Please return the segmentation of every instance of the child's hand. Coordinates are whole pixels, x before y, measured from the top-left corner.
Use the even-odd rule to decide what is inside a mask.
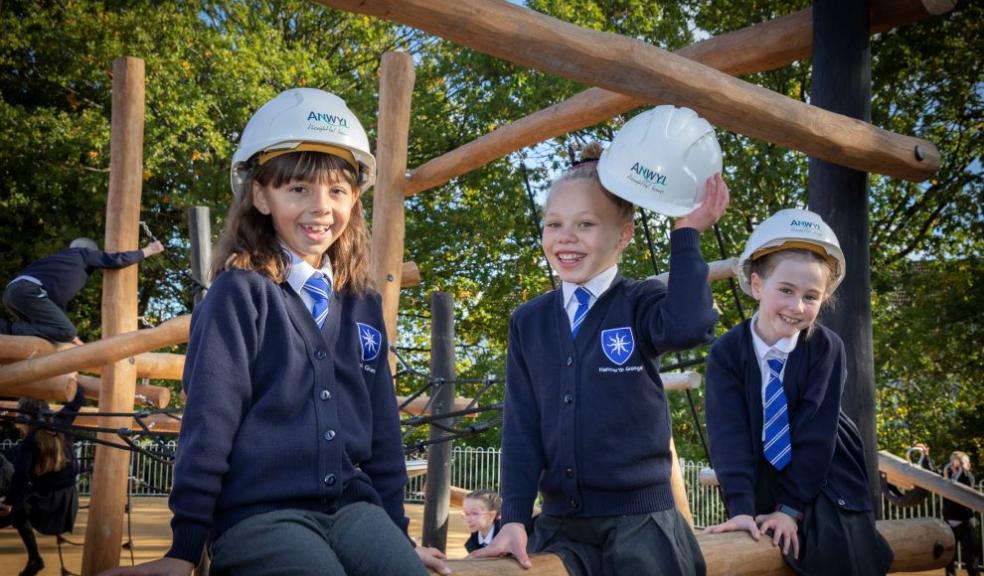
[[[135,566],[126,566],[115,568],[103,572],[98,576],[190,576],[195,566],[189,562],[175,558],[165,557],[154,561]]]
[[[705,184],[705,195],[704,200],[700,207],[677,220],[674,227],[676,229],[691,227],[702,233],[714,225],[724,213],[729,203],[729,194],[727,186],[718,172],[712,177],[708,178]]]
[[[415,550],[418,556],[427,568],[439,574],[451,574],[451,571],[444,562],[446,556],[437,548],[417,546]]]
[[[151,256],[155,255],[164,251],[164,245],[159,241],[155,240],[145,246],[142,250],[145,258]]]
[[[747,531],[756,542],[760,537],[760,530],[755,520],[749,515],[737,515],[725,522],[717,525],[706,527],[704,531],[705,534],[711,534],[735,531]]]
[[[797,522],[794,518],[783,512],[777,511],[767,515],[757,515],[754,521],[759,525],[759,529],[764,533],[771,529],[773,531],[772,542],[774,546],[782,545],[782,551],[784,555],[789,554],[791,548],[794,559],[798,559],[799,547],[797,532]]]
[[[468,558],[498,557],[510,554],[515,558],[524,569],[530,569],[532,565],[526,552],[527,540],[527,535],[525,527],[522,523],[513,522],[505,524],[487,547],[476,550],[470,554]]]
[[[4,517],[10,515],[12,511],[12,507],[9,505],[4,503],[0,503],[0,517]]]

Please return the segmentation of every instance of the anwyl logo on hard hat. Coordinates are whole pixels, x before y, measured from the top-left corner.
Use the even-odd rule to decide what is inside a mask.
[[[794,230],[805,231],[816,233],[822,233],[822,228],[819,223],[806,220],[793,219],[790,223],[790,227]]]
[[[647,188],[655,186],[666,186],[666,175],[662,174],[658,171],[649,168],[636,161],[630,169],[633,174],[628,175],[628,179]]]
[[[337,115],[318,112],[311,110],[306,118],[309,122],[308,129],[313,130],[347,134],[349,129],[347,118]]]

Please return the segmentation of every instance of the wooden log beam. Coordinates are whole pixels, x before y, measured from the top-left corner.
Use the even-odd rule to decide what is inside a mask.
[[[671,472],[670,476],[671,488],[675,506],[686,521],[691,529],[693,529],[694,521],[687,496],[686,487],[679,460],[678,454],[675,447],[675,442],[671,434],[670,441],[671,465]]]
[[[170,402],[171,392],[167,387],[138,383],[135,388],[135,405],[147,405],[157,408],[166,408]],[[98,400],[102,384],[100,378],[87,375],[78,375],[78,381],[85,389],[85,398],[93,400]]]
[[[180,433],[180,415],[175,418],[165,414],[155,413],[140,419],[151,431],[172,434]],[[95,429],[101,426],[100,417],[96,415],[100,410],[95,407],[83,406],[73,425],[82,428]],[[141,430],[140,425],[131,417],[122,428],[128,428],[134,430]],[[16,402],[6,401],[0,401],[0,411],[16,408]],[[50,405],[51,410],[56,412],[62,407],[58,405]]]
[[[414,287],[420,285],[422,279],[416,263],[412,261],[402,262],[401,271],[401,288]]]
[[[124,57],[113,61],[110,176],[106,210],[106,251],[132,250],[138,248],[141,192],[143,180],[143,143],[145,96],[145,69],[143,59]],[[87,526],[82,573],[94,574],[119,564],[122,523],[128,474],[129,454],[101,445],[96,448],[92,480],[90,516],[101,520]],[[137,330],[137,266],[103,271],[102,312],[102,335],[108,338]],[[136,373],[134,363],[116,361],[103,367],[99,404],[100,410],[107,412],[129,411],[133,408]],[[125,425],[125,418],[103,418],[103,425],[110,427]],[[99,434],[109,442],[113,436]]]
[[[446,0],[380,0],[370,3],[359,0],[316,0],[325,5],[384,18],[415,27],[460,44],[520,64],[627,95],[636,101],[603,98],[595,117],[583,112],[602,95],[583,93],[577,97],[581,126],[568,126],[553,134],[542,133],[520,145],[498,137],[488,151],[477,146],[460,152],[452,162],[413,172],[408,194],[432,187],[514,150],[580,127],[588,126],[645,103],[669,103],[689,106],[718,126],[855,168],[918,181],[924,180],[940,166],[937,147],[927,141],[891,133],[853,119],[823,111],[715,71],[687,59],[687,54],[713,61],[707,53],[735,52],[730,40],[719,40],[720,49],[708,44],[677,56],[637,40],[609,33],[587,30],[500,0],[487,0],[481,3]],[[765,54],[773,53],[788,42],[788,22],[780,22],[768,36],[758,29],[750,46],[742,45],[740,53],[772,41]],[[571,120],[569,107],[559,110],[554,107],[519,132],[555,123],[562,117]],[[797,21],[796,33],[811,37],[811,23],[801,15]],[[453,167],[461,161],[472,164],[461,171]],[[922,158],[915,157],[918,144]]]
[[[886,451],[878,451],[879,470],[885,473],[890,478],[899,478],[910,484],[940,495],[947,499],[958,503],[977,512],[984,512],[984,496],[975,490],[961,484],[951,482],[932,472],[911,464],[899,457]]]
[[[954,541],[952,532],[944,522],[931,518],[878,521],[878,530],[884,536],[895,555],[890,572],[911,572],[938,569],[946,565],[954,555]],[[769,539],[763,538],[756,542],[745,533],[701,534],[697,538],[706,563],[708,576],[788,576],[793,574]],[[525,571],[513,559],[452,560],[447,562],[454,575],[459,576],[567,576],[567,572],[558,556],[551,554],[531,555],[533,567]]]
[[[82,369],[88,366],[113,362],[142,353],[187,341],[191,316],[185,315],[169,320],[152,329],[136,330],[64,350],[40,357],[24,360],[0,368],[0,388],[13,383],[34,381]]]
[[[402,406],[407,399],[407,396],[397,396],[397,405],[402,407],[401,411],[415,416],[424,414],[424,411],[430,401],[430,397],[425,395],[414,398],[408,405]],[[466,409],[472,402],[472,398],[456,397],[453,401],[453,405],[445,411],[457,411]]]
[[[37,337],[0,335],[0,362],[16,361],[48,355],[59,350],[74,348],[74,344],[56,345],[47,340]],[[135,356],[137,376],[139,378],[178,380],[182,378],[185,359],[184,355],[169,353],[162,353],[146,352]],[[81,367],[82,372],[97,374],[101,373],[101,366]]]
[[[78,381],[78,374],[74,372],[67,374],[63,374],[37,381],[13,383],[5,386],[0,386],[0,397],[15,398],[25,397],[47,401],[66,402],[74,398]]]
[[[737,256],[725,259],[714,261],[708,263],[709,269],[708,282],[731,278],[735,277],[737,268],[738,260]],[[649,277],[657,279],[664,283],[668,283],[669,279],[669,271]]]
[[[404,194],[410,111],[415,75],[412,57],[407,53],[387,52],[382,57],[380,72],[379,115],[376,156],[378,177],[373,194],[372,239],[372,276],[382,300],[383,316],[388,343],[395,344],[397,340],[397,321],[400,290],[402,283],[405,225]],[[391,373],[395,373],[397,360],[395,354],[386,350]]]
[[[700,374],[696,372],[689,372],[682,372],[660,373],[660,378],[663,382],[664,390],[669,391],[678,391],[691,390],[699,388],[703,379]]]

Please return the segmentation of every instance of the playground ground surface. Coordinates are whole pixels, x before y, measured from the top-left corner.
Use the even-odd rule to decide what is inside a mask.
[[[132,500],[132,516],[133,555],[136,563],[158,558],[166,551],[170,542],[170,515],[165,497],[139,497]],[[26,561],[26,554],[16,531],[9,528],[0,530],[0,575],[17,575]],[[459,509],[451,508],[447,547],[449,558],[462,558],[466,556],[464,544],[469,535]],[[38,541],[46,566],[40,574],[44,576],[61,576],[55,537],[38,535]],[[74,573],[80,573],[82,559],[82,547],[63,544],[63,552],[67,569]],[[81,542],[84,538],[88,516],[88,497],[83,497],[80,503],[82,507],[77,520],[74,534],[67,536],[73,542]],[[419,540],[423,521],[423,506],[418,504],[407,504],[407,514],[411,520],[409,532]],[[130,565],[130,549],[121,549],[121,564]],[[908,574],[923,576],[943,576],[944,570]],[[124,523],[123,539],[127,537],[126,527]]]

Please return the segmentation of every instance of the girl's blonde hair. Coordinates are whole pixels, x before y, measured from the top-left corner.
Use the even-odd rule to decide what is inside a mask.
[[[466,495],[465,499],[475,500],[484,504],[489,511],[497,512],[501,511],[501,498],[496,491],[487,489],[480,489],[471,492]]]
[[[362,296],[370,289],[369,266],[369,237],[364,217],[357,173],[346,160],[327,153],[305,151],[278,156],[261,165],[253,166],[242,193],[233,202],[212,262],[212,278],[229,269],[243,269],[257,272],[279,283],[286,281],[291,260],[284,251],[274,228],[271,216],[262,214],[254,205],[254,182],[262,186],[278,187],[293,181],[324,183],[344,181],[350,185],[356,197],[346,229],[326,252],[332,264],[334,288],[338,290],[345,289]]]
[[[961,464],[965,470],[970,471],[971,468],[969,455],[965,452],[961,451],[953,451],[950,456],[951,462],[954,458],[958,458],[961,462]]]
[[[35,476],[40,476],[46,473],[62,470],[70,463],[70,459],[66,452],[67,445],[63,434],[57,431],[38,426],[31,422],[25,437],[33,431],[36,450],[33,472]],[[42,416],[50,411],[48,404],[40,400],[23,398],[18,401],[17,409],[20,414],[36,423]]]
[[[550,198],[557,184],[567,181],[578,180],[589,180],[597,184],[604,194],[616,207],[620,222],[625,223],[632,223],[634,214],[634,205],[627,201],[613,194],[602,185],[598,174],[597,167],[602,151],[601,144],[592,141],[581,150],[578,160],[571,165],[561,176],[554,180],[548,192],[546,203],[549,204]]]

